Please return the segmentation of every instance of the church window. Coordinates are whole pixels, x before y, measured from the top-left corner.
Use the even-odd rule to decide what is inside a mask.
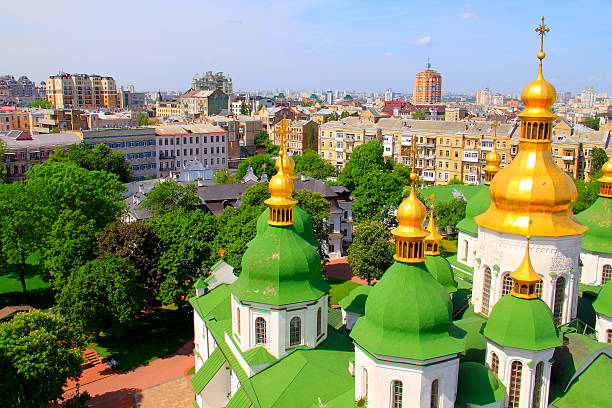
[[[612,265],[608,264],[607,264],[603,266],[602,271],[602,285],[606,284],[606,283],[612,279]]]
[[[544,362],[539,362],[536,367],[535,373],[535,377],[534,390],[532,407],[537,408],[541,405],[542,393]]]
[[[484,271],[483,288],[482,300],[482,304],[481,311],[486,315],[488,315],[489,311],[490,291],[491,287],[491,271],[489,267],[486,267]]]
[[[241,327],[241,322],[240,309],[238,308],[236,309],[237,323],[237,332],[239,336],[240,334]]]
[[[502,282],[502,296],[503,296],[511,292],[513,285],[513,281],[509,273],[507,273],[503,275]]]
[[[491,363],[490,367],[492,372],[496,375],[498,375],[499,367],[499,360],[498,356],[494,353],[492,353],[491,356]]]
[[[365,397],[364,398],[368,396],[368,373],[366,368],[364,367],[362,371],[362,382],[363,384],[362,397]]]
[[[607,332],[606,338],[606,342],[609,344],[612,344],[612,329],[608,329]]]
[[[541,280],[537,282],[536,281],[535,287],[536,295],[541,298],[542,294],[543,281]]]
[[[510,408],[519,407],[520,395],[521,382],[522,368],[522,363],[518,361],[514,361],[511,366],[511,373],[509,393],[508,406]]]
[[[266,330],[266,322],[264,318],[260,317],[258,317],[255,321],[255,336],[256,344],[266,344],[267,340],[266,339],[267,335]]]
[[[396,380],[392,382],[391,393],[392,391],[391,400],[391,408],[402,408],[403,386],[402,382],[397,380]]]
[[[430,407],[433,408],[438,408],[439,406],[439,380],[437,379],[432,382],[431,389],[431,394]]]
[[[316,322],[317,326],[317,336],[321,334],[322,330],[322,312],[321,308],[318,308],[317,313],[317,318]]]
[[[300,318],[296,316],[291,319],[290,324],[290,346],[299,345],[301,342],[301,320]]]
[[[556,279],[555,289],[555,293],[553,307],[553,315],[556,325],[560,325],[562,320],[564,301],[565,280],[562,276]]]
[[[468,254],[469,244],[467,240],[465,240],[464,243],[463,260],[467,260],[468,256]]]

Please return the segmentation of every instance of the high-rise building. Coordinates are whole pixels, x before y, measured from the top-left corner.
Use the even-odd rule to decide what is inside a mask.
[[[233,86],[232,79],[221,72],[214,73],[214,75],[212,71],[208,71],[202,75],[197,74],[193,77],[191,86],[192,90],[204,90],[213,91],[217,89],[221,89],[224,93],[229,95],[233,93]]]
[[[595,90],[592,88],[587,88],[581,93],[580,98],[581,107],[589,109],[594,107],[595,103],[596,95]]]
[[[327,90],[325,93],[325,103],[329,105],[332,105],[334,102],[334,95],[332,91],[331,90]]]
[[[486,88],[485,89],[477,90],[476,93],[476,104],[479,105],[483,106],[487,106],[491,105],[492,94],[490,90],[491,89]]]
[[[387,89],[384,94],[384,100],[387,101],[392,101],[393,99],[393,93],[392,89]]]
[[[61,74],[50,76],[46,84],[46,94],[47,100],[57,108],[68,108],[87,107],[100,108],[102,107],[111,109],[119,107],[116,81],[111,77],[96,75],[59,73]]]
[[[431,65],[428,61],[427,65],[427,69],[418,72],[415,78],[414,84],[413,103],[416,104],[431,104],[440,103],[441,99],[441,94],[442,76],[436,71],[431,69]]]

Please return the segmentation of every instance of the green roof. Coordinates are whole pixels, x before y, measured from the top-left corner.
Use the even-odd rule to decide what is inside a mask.
[[[464,404],[470,404],[482,406],[496,402],[501,401],[505,398],[505,387],[501,382],[493,373],[480,363],[470,362],[465,362],[460,364],[459,369],[459,377],[457,391],[457,402]]]
[[[225,361],[225,358],[218,347],[213,352],[204,363],[202,367],[195,373],[191,380],[193,388],[196,394],[200,394],[202,391],[222,366]]]
[[[603,286],[596,299],[593,303],[593,307],[597,313],[605,316],[612,317],[612,279]]]
[[[246,361],[250,366],[254,366],[259,365],[271,363],[277,361],[277,358],[272,355],[267,351],[265,347],[259,346],[254,348],[243,353],[242,354]]]
[[[612,394],[610,390],[610,374],[612,371],[612,359],[607,354],[600,354],[571,384],[569,388],[565,394],[552,402],[552,406],[559,408],[602,408],[610,406],[612,399]]]
[[[313,232],[313,224],[312,219],[308,213],[298,205],[294,205],[294,221],[293,225],[295,229],[307,242],[316,247],[320,245]],[[257,221],[257,233],[259,234],[264,232],[269,226],[268,222],[269,218],[269,208],[266,208],[259,217]]]
[[[491,203],[490,194],[490,190],[488,185],[482,185],[475,195],[474,195],[467,201],[465,217],[457,224],[456,229],[474,234],[478,234],[478,226],[473,218],[485,212],[489,208]]]
[[[420,191],[425,197],[429,197],[433,192],[435,195],[435,204],[437,204],[450,201],[458,195],[463,195],[468,201],[482,190],[489,187],[485,185],[469,185],[453,184],[451,185],[446,185],[430,186],[420,189]]]
[[[206,279],[203,277],[199,277],[194,284],[194,287],[197,289],[203,289],[207,288],[207,283],[206,285],[207,277]]]
[[[464,318],[453,322],[457,329],[465,332],[465,342],[464,351],[461,355],[461,361],[481,362],[485,360],[486,346],[486,340],[483,334],[483,330],[486,320],[479,315],[471,315],[469,314]]]
[[[372,289],[366,302],[365,315],[358,319],[351,333],[351,337],[370,353],[389,356],[422,360],[458,353],[464,349],[463,340],[450,332],[454,330],[451,320],[452,309],[448,293],[432,276],[427,269],[424,262],[413,264],[394,262],[387,270],[381,279]]]
[[[463,263],[457,259],[457,254],[452,255],[446,258],[448,260],[452,267],[459,270],[473,275],[474,269],[474,268]]]
[[[485,337],[501,346],[532,350],[541,350],[556,347],[562,345],[562,340],[554,323],[552,312],[546,303],[539,298],[531,299],[523,299],[507,294],[496,303],[491,312],[484,330]]]
[[[229,306],[230,286],[224,284],[217,287],[203,296],[189,298],[190,302],[196,311],[204,321],[205,321],[212,317],[218,320],[225,320],[231,318],[231,312]]]
[[[282,227],[270,226],[250,241],[242,259],[242,271],[239,277],[232,285],[232,291],[241,301],[251,301],[266,304],[280,305],[315,300],[327,293],[329,286],[322,277],[320,260],[316,248],[303,239],[293,226]]]
[[[237,392],[233,395],[226,406],[226,408],[249,408],[252,404],[246,393],[243,388],[239,388]]]
[[[425,264],[432,276],[444,287],[448,293],[453,293],[457,291],[457,283],[454,278],[453,270],[448,260],[441,256],[437,255],[438,256],[426,256]]]
[[[576,220],[590,228],[583,236],[582,243],[582,248],[588,251],[611,254],[612,252],[612,199],[599,196],[595,202],[587,209],[576,215]]]
[[[355,313],[361,315],[365,315],[365,304],[368,296],[373,286],[367,285],[360,285],[349,292],[349,294],[339,301],[339,304],[344,311]]]

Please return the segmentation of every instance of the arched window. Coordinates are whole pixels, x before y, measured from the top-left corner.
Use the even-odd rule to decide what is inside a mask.
[[[503,276],[502,281],[502,291],[501,295],[503,296],[511,292],[513,285],[513,281],[509,273],[505,273]]]
[[[469,244],[467,238],[464,242],[463,247],[464,247],[463,254],[463,260],[467,260],[468,256],[468,254]]]
[[[321,308],[318,308],[317,313],[316,328],[317,332],[317,336],[319,336],[321,334],[322,330],[322,312]]]
[[[391,408],[402,408],[403,386],[401,381],[396,380],[392,382],[391,389]]]
[[[296,316],[291,319],[290,324],[290,346],[299,345],[301,342],[301,319]]]
[[[437,379],[432,382],[431,388],[431,392],[430,407],[433,408],[438,408],[439,406],[439,380]]]
[[[236,312],[237,320],[236,319],[237,327],[237,332],[239,336],[240,334],[241,326],[241,322],[240,309],[238,308],[236,308]]]
[[[496,375],[498,375],[499,367],[499,360],[498,356],[494,353],[492,353],[491,356],[491,362],[490,367],[492,372]]]
[[[556,279],[555,289],[555,293],[553,307],[553,315],[555,322],[557,326],[561,324],[563,312],[564,301],[565,293],[564,295],[565,285],[565,278],[561,277]]]
[[[532,405],[533,408],[539,408],[541,401],[542,397],[542,393],[544,362],[539,362],[536,367],[535,374],[534,389]]]
[[[267,341],[266,327],[266,323],[265,319],[261,317],[257,317],[255,321],[255,336],[256,344],[263,344],[265,345]]]
[[[520,399],[521,378],[522,372],[522,363],[518,361],[514,361],[511,365],[511,376],[510,381],[509,394],[508,407],[511,408],[518,407]]]
[[[363,386],[362,393],[362,397],[365,398],[368,396],[368,373],[366,368],[364,367],[362,371],[362,388]]]
[[[536,295],[541,298],[542,296],[543,281],[541,280],[537,282],[536,281],[535,287]]]
[[[612,279],[612,265],[608,264],[607,264],[603,266],[602,271],[602,285],[606,284],[606,283]]]
[[[609,344],[612,344],[612,329],[608,329],[607,332],[606,338],[606,342]]]
[[[483,287],[482,298],[482,305],[481,310],[483,314],[488,315],[489,311],[490,292],[491,286],[491,271],[489,267],[486,267],[484,271]]]

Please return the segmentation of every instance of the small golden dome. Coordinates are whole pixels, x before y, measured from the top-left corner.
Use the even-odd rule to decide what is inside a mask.
[[[527,240],[524,257],[522,262],[517,269],[510,274],[510,276],[514,282],[514,286],[511,292],[512,295],[521,298],[532,299],[537,297],[535,286],[536,283],[542,280],[540,275],[535,270],[532,265],[530,257],[530,236],[526,236]]]
[[[600,182],[600,191],[599,195],[605,197],[612,197],[612,157],[610,157],[608,161],[602,166],[602,177],[597,180]]]
[[[521,98],[525,106],[525,110],[518,115],[522,118],[525,117],[536,117],[541,118],[556,117],[550,110],[555,102],[556,100],[556,89],[547,81],[543,77],[541,65],[540,66],[537,78],[523,88]]]
[[[432,194],[432,204],[430,208],[430,215],[428,224],[426,229],[429,234],[424,240],[425,244],[425,255],[440,255],[440,250],[439,245],[443,238],[443,236],[439,233],[435,222],[434,211],[434,206],[433,201],[436,196]]]
[[[295,163],[293,159],[288,154],[284,154],[281,156],[279,151],[279,156],[276,161],[275,166],[278,172],[281,166],[282,166],[286,174],[288,174],[292,175],[294,171],[295,167]]]
[[[392,230],[392,234],[397,237],[416,238],[422,239],[429,235],[429,232],[423,228],[423,223],[427,215],[427,210],[424,204],[419,199],[416,194],[414,183],[413,183],[410,194],[401,203],[397,211],[398,226]]]

